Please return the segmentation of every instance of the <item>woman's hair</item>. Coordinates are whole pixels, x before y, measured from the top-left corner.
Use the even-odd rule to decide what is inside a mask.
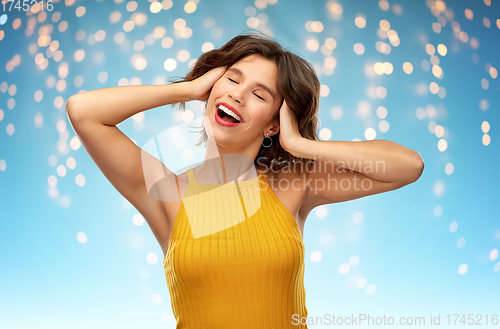
[[[277,66],[278,72],[277,86],[280,97],[285,100],[297,120],[300,134],[306,139],[318,140],[317,131],[319,124],[318,112],[320,89],[320,84],[314,69],[310,63],[282,46],[271,38],[257,30],[251,30],[250,33],[244,32],[236,36],[220,48],[209,51],[200,56],[191,70],[185,77],[177,80],[173,79],[168,80],[173,83],[192,81],[214,68],[221,66],[231,66],[249,55],[256,54],[274,62]],[[304,173],[304,163],[308,166],[313,165],[314,160],[294,157],[283,149],[279,142],[279,133],[271,137],[273,142],[270,148],[261,147],[254,162],[257,166],[264,166],[266,170],[270,169],[273,174],[284,171]],[[200,141],[195,145],[206,144],[208,136],[202,125]],[[185,101],[179,105],[179,110],[185,110]],[[273,120],[279,120],[279,110],[273,118]],[[306,175],[311,171],[307,170]]]

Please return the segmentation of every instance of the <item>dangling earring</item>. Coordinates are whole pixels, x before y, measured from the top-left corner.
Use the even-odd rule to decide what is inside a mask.
[[[262,144],[263,147],[268,148],[272,145],[272,141],[273,142],[271,137],[269,137],[269,133],[266,133],[266,135],[263,139]],[[267,144],[269,143],[269,145],[265,145]],[[267,138],[267,142],[266,140]]]

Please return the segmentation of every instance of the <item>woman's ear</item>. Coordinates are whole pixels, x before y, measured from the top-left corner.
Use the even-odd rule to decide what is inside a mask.
[[[271,131],[271,135],[275,135],[275,134],[279,133],[280,129],[279,125],[279,121],[275,121],[272,126],[271,126],[269,130]]]

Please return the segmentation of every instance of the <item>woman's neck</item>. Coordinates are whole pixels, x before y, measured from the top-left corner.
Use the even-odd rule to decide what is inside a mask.
[[[254,164],[254,157],[249,156],[243,149],[239,151],[226,149],[216,144],[210,137],[207,141],[207,146],[203,163],[196,168],[197,177],[201,178],[202,182],[209,184],[222,184],[234,181],[245,181],[256,177],[257,173]]]

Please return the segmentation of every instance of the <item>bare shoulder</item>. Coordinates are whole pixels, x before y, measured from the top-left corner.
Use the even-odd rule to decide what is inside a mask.
[[[303,230],[304,222],[307,216],[302,209],[307,191],[307,187],[304,183],[305,174],[295,171],[288,170],[274,171],[268,169],[265,173],[271,189],[279,200],[294,216],[302,230]]]

